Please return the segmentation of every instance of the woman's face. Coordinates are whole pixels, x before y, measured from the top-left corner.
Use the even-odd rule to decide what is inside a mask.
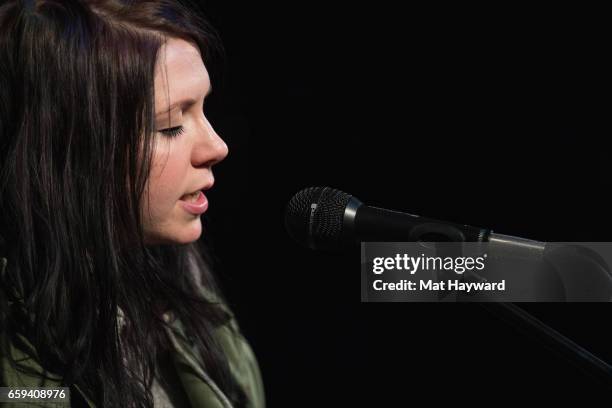
[[[214,130],[203,113],[204,100],[211,88],[209,76],[198,50],[195,46],[185,40],[170,38],[161,49],[155,72],[156,142],[153,154],[151,172],[145,192],[143,207],[143,220],[145,232],[145,243],[150,244],[164,244],[173,243],[184,244],[197,240],[202,233],[201,214],[194,213],[185,208],[186,194],[211,187],[214,181],[212,170],[212,166],[225,158],[228,153],[228,147]],[[172,136],[177,131],[181,133]]]

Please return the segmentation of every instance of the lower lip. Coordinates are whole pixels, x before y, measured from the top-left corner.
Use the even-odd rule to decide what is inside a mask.
[[[190,202],[183,200],[179,200],[184,209],[188,212],[194,215],[199,215],[203,213],[207,210],[208,206],[208,201],[206,197],[202,191],[200,191],[198,198],[195,202]]]

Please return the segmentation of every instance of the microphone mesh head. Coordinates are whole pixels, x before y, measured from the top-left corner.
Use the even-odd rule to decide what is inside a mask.
[[[288,203],[285,214],[285,226],[290,236],[299,243],[314,249],[334,249],[341,244],[343,228],[344,214],[351,195],[329,187],[312,187],[301,190]]]

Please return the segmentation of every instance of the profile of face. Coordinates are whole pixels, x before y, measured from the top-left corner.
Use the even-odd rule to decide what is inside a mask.
[[[155,91],[156,126],[155,145],[152,157],[151,170],[147,183],[141,210],[146,244],[185,244],[197,240],[202,233],[201,215],[186,208],[185,203],[191,200],[186,195],[202,189],[209,189],[214,181],[212,166],[225,158],[228,153],[228,147],[215,131],[204,114],[204,99],[211,90],[210,77],[197,47],[188,41],[171,37],[161,48],[156,66],[154,83]]]

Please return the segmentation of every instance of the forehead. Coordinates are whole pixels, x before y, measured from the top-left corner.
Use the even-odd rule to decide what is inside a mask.
[[[161,47],[155,70],[155,97],[156,105],[161,107],[189,97],[197,98],[206,93],[210,85],[210,79],[199,52],[195,45],[182,39],[171,38]]]

